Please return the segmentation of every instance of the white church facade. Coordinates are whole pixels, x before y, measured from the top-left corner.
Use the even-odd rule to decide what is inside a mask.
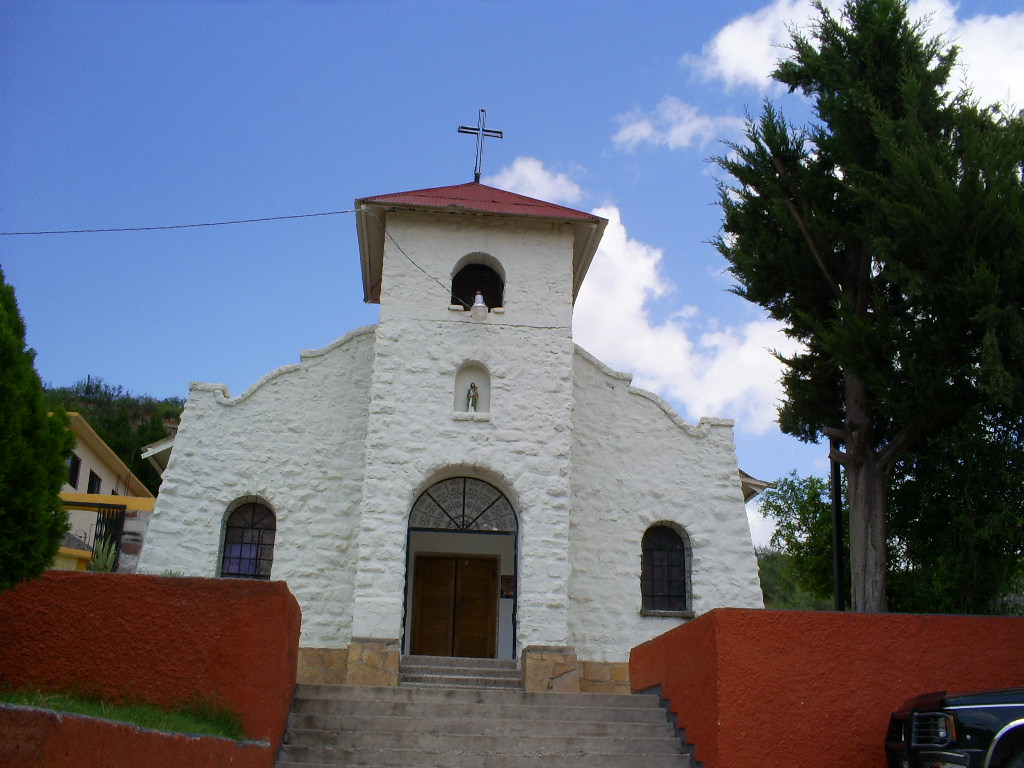
[[[379,324],[353,331],[325,348],[301,353],[300,362],[274,371],[233,399],[222,385],[193,383],[142,551],[139,572],[286,580],[302,609],[300,680],[395,685],[402,654],[490,657],[521,660],[530,689],[623,690],[630,648],[717,606],[763,606],[730,420],[707,418],[688,425],[659,397],[631,386],[629,376],[611,370],[572,342],[572,306],[607,223],[602,218],[475,183],[356,200],[365,299],[380,304]]]

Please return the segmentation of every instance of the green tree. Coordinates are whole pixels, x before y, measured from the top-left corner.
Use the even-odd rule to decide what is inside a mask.
[[[828,481],[817,476],[799,477],[795,471],[775,482],[773,487],[763,492],[759,500],[761,513],[775,521],[775,528],[771,540],[771,548],[788,556],[787,569],[798,587],[819,599],[830,600],[834,592],[831,495]],[[846,585],[850,582],[848,573],[849,559],[843,555],[847,568]]]
[[[1021,593],[1024,570],[1024,445],[1021,422],[1010,426],[1005,418],[964,419],[955,429],[939,438],[924,440],[899,461],[890,495],[890,548],[893,553],[889,576],[890,607],[899,611],[988,614],[1012,611],[1010,599]]]
[[[910,612],[987,614],[1019,611],[1015,601],[1024,589],[1024,445],[1021,425],[1008,426],[1000,419],[964,419],[957,427],[940,438],[922,439],[901,458],[894,470],[888,505],[888,604],[892,610]],[[833,588],[830,493],[826,480],[816,477],[798,477],[794,471],[761,495],[761,511],[776,522],[770,550],[785,558],[785,566],[777,566],[778,579],[792,578],[794,586],[818,598],[831,597]],[[762,583],[767,602],[770,592],[765,583],[765,566],[762,562]],[[776,584],[775,592],[781,596],[785,590]]]
[[[68,420],[63,412],[48,413],[44,401],[42,385],[34,367],[34,352],[25,345],[25,327],[17,306],[13,288],[6,283],[0,270],[0,437],[0,590],[8,589],[26,578],[37,576],[52,563],[67,528],[67,518],[59,496],[61,487],[67,475],[65,461],[74,445],[74,438],[68,427]]]
[[[149,463],[140,456],[142,447],[167,437],[166,421],[179,421],[184,402],[181,398],[156,399],[149,396],[133,395],[120,386],[108,384],[100,378],[90,376],[68,387],[47,387],[46,392],[47,401],[51,406],[81,413],[101,438],[151,492],[157,493],[161,478]]]
[[[715,242],[738,282],[735,292],[768,310],[802,346],[785,364],[780,427],[806,442],[834,436],[840,445],[831,455],[843,465],[848,485],[853,609],[861,611],[886,610],[887,532],[886,502],[890,478],[897,461],[917,440],[933,436],[979,405],[1018,414],[1024,401],[1024,191],[1020,179],[1024,154],[1024,117],[978,106],[967,92],[950,96],[945,90],[957,52],[908,20],[906,4],[898,0],[850,0],[836,18],[818,1],[818,18],[809,36],[793,33],[790,58],[780,63],[772,77],[811,100],[817,120],[802,130],[789,126],[770,102],[757,120],[748,120],[747,145],[732,145],[733,154],[715,160],[734,180],[720,184],[723,232]]]
[[[793,568],[798,558],[773,546],[756,548],[756,553],[759,569],[759,574],[765,607],[769,609],[828,610],[833,606],[829,599],[818,596],[803,588]]]

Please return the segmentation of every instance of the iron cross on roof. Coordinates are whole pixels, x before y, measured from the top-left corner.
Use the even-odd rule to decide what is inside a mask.
[[[489,129],[485,127],[486,117],[486,109],[479,109],[478,123],[477,127],[467,126],[459,126],[458,133],[472,134],[476,134],[476,157],[474,171],[474,181],[479,183],[481,178],[484,138],[503,138],[503,133],[499,130]]]

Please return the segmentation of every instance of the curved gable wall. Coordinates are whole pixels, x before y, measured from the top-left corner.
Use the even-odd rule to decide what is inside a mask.
[[[640,616],[641,539],[648,526],[660,522],[673,522],[685,529],[692,546],[691,578],[692,608],[698,615],[718,606],[763,607],[758,572],[740,488],[730,420],[704,419],[696,426],[688,425],[657,396],[630,386],[630,376],[610,370],[578,346],[574,358],[574,396],[572,458],[572,519],[570,527],[570,626],[579,658],[617,662],[628,657],[629,649],[681,623],[683,619]]]
[[[321,350],[303,353],[301,362],[270,373],[237,398],[229,399],[222,385],[193,384],[147,535],[138,571],[212,577],[219,575],[222,528],[228,506],[240,497],[253,496],[266,500],[277,517],[277,531],[271,579],[287,580],[303,611],[301,646],[334,646],[347,643],[350,630],[354,558],[347,555],[355,546],[363,475],[371,361],[373,356],[374,326],[355,331]]]

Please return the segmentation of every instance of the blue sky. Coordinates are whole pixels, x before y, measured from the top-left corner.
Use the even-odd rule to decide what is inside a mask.
[[[723,260],[708,243],[720,227],[710,156],[723,151],[722,140],[738,139],[743,114],[771,96],[794,123],[809,119],[803,100],[774,89],[767,78],[789,24],[807,23],[805,0],[720,0],[714,3],[551,0],[544,2],[137,2],[4,0],[0,13],[0,232],[164,226],[343,211],[358,197],[471,181],[474,140],[455,131],[487,108],[489,126],[505,132],[485,149],[484,182],[604,215],[612,222],[577,304],[573,330],[577,343],[664,397],[690,422],[707,415],[735,418],[739,465],[755,476],[771,480],[791,471],[825,474],[824,449],[783,436],[772,421],[779,368],[767,350],[788,345],[762,311],[731,294]],[[139,394],[186,397],[190,380],[225,383],[236,396],[273,368],[297,362],[299,350],[321,347],[354,328],[375,322],[378,308],[362,303],[354,220],[349,213],[262,223],[160,231],[0,237],[0,265],[14,286],[43,381],[63,386],[92,374]],[[931,30],[961,44],[965,78],[983,101],[1020,101],[1024,88],[1024,13],[1016,0],[921,0],[911,4],[912,16],[931,15]],[[756,541],[768,536],[752,508]]]

